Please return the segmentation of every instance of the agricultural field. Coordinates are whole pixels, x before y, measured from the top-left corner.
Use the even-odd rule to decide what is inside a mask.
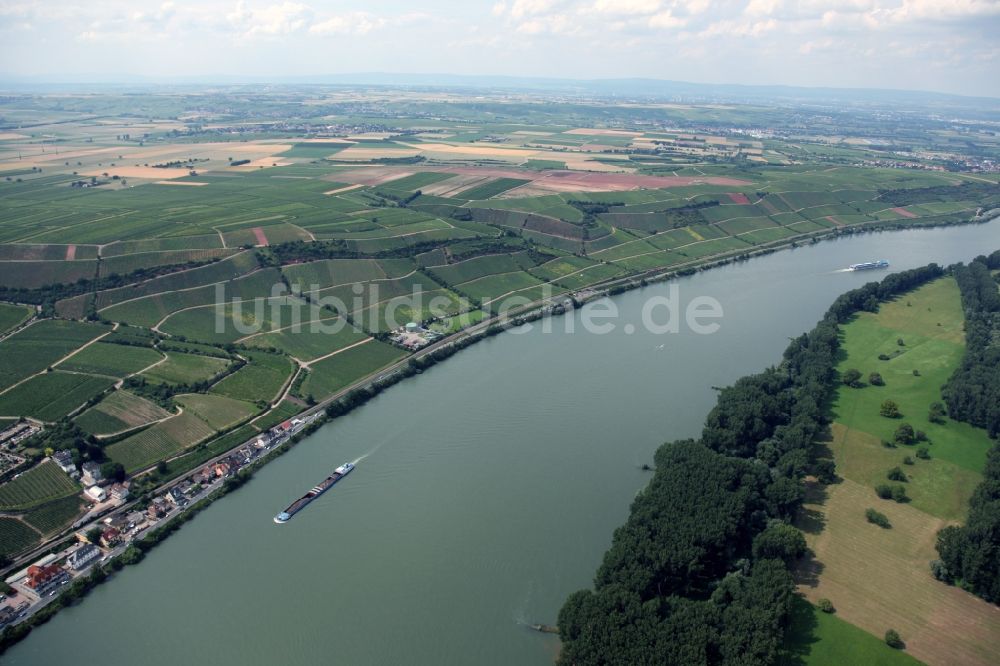
[[[10,517],[0,516],[0,556],[13,556],[34,546],[39,543],[41,535],[21,520]]]
[[[317,400],[323,399],[363,377],[401,358],[405,355],[401,350],[378,341],[374,340],[346,349],[311,365],[309,373],[300,388],[298,394],[304,397],[311,396]]]
[[[190,413],[201,419],[214,431],[223,430],[247,418],[258,410],[255,406],[247,402],[220,395],[191,393],[176,396],[175,401],[185,410],[185,414]]]
[[[154,403],[128,391],[119,389],[108,394],[101,402],[85,411],[74,419],[75,423],[85,431],[100,436],[122,432],[170,417],[170,413]]]
[[[226,377],[212,387],[211,393],[246,401],[266,400],[270,402],[276,398],[291,376],[294,369],[293,363],[285,356],[258,351],[245,353],[249,362],[234,373]]]
[[[308,91],[265,92],[249,100],[209,90],[193,98],[168,90],[149,97],[24,94],[2,102],[8,123],[42,123],[0,136],[0,226],[0,338],[0,393],[0,417],[30,417],[51,423],[72,415],[72,423],[103,441],[105,455],[135,473],[163,461],[178,474],[342,389],[410,353],[379,340],[389,327],[419,320],[443,335],[490,318],[508,295],[534,300],[647,277],[759,250],[867,228],[968,222],[980,210],[1000,205],[1000,174],[954,170],[953,158],[975,140],[985,156],[1000,152],[993,127],[973,121],[960,132],[936,119],[887,141],[884,120],[856,108],[842,111],[850,132],[833,133],[827,115],[739,105],[624,105],[593,99],[539,105],[533,95],[435,96],[419,90],[374,95],[317,87]],[[885,448],[897,424],[877,415],[881,397],[897,400],[905,420],[927,434],[930,457],[906,466],[910,510],[938,521],[960,520],[981,470],[988,440],[963,424],[928,422],[926,411],[962,351],[961,317],[951,291],[921,294],[921,305],[892,304],[845,327],[848,359],[865,374],[880,371],[887,385],[840,391],[830,445],[845,479],[869,490],[917,446]],[[35,472],[26,523],[0,516],[0,542],[37,543],[75,516],[75,484],[46,489]],[[816,618],[822,645],[848,641],[850,626],[826,616]],[[875,659],[876,647],[856,635],[857,651],[829,652],[827,659]],[[763,139],[746,133],[749,126],[777,130]],[[0,487],[14,502],[20,479]],[[292,390],[270,414],[262,408]],[[224,377],[239,356],[249,363]],[[302,116],[283,122],[293,106]],[[144,117],[131,117],[138,100]]]
[[[143,372],[140,376],[150,382],[155,383],[183,385],[196,383],[210,379],[225,369],[229,364],[229,360],[212,356],[197,355],[180,352],[168,352],[163,362]]]
[[[834,403],[831,448],[841,482],[810,490],[802,525],[816,561],[803,565],[803,582],[799,588],[811,602],[824,597],[832,601],[839,617],[879,637],[889,626],[900,632],[910,654],[929,663],[989,664],[1000,640],[1000,626],[992,620],[996,610],[977,597],[934,580],[927,564],[938,556],[934,547],[937,531],[949,524],[964,519],[971,493],[978,484],[990,441],[984,431],[946,418],[941,423],[931,422],[928,414],[931,403],[941,401],[941,387],[954,372],[964,353],[963,315],[957,285],[952,277],[943,277],[885,304],[875,313],[861,313],[843,327],[842,358],[837,367],[841,374],[852,368],[863,372],[859,387],[840,385]],[[887,483],[904,487],[907,500],[901,503],[877,497],[874,486]],[[896,442],[895,431],[904,422],[926,434],[926,441]],[[869,523],[864,516],[869,507],[888,516],[889,530]],[[885,399],[895,400],[902,415],[896,419],[879,415]],[[904,481],[889,480],[889,470],[900,468]],[[869,375],[878,371],[885,385],[873,384]],[[926,446],[927,457],[917,453]]]
[[[26,306],[14,305],[15,304],[0,303],[0,335],[12,330],[28,319],[33,313],[32,309]]]
[[[121,378],[138,372],[164,359],[164,355],[151,348],[129,345],[115,344],[99,341],[87,347],[55,366],[58,370],[108,376]]]
[[[13,479],[0,485],[0,510],[8,511],[15,510],[26,510],[53,500],[77,493],[80,487],[52,461],[46,461]]]
[[[78,349],[82,345],[111,330],[109,326],[75,321],[41,320],[25,328],[0,342],[0,358],[4,358],[4,363],[0,365],[0,391],[42,370]]]
[[[15,416],[26,416],[47,422],[54,422],[67,415],[102,393],[113,385],[114,379],[108,377],[56,371],[35,376],[0,395],[0,414]]]

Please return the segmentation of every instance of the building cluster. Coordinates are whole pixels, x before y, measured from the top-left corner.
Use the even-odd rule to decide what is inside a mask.
[[[9,450],[15,450],[20,443],[30,437],[42,431],[42,427],[29,421],[22,421],[0,432],[0,447]]]
[[[389,337],[389,341],[395,345],[411,351],[419,349],[443,337],[443,334],[437,332],[426,328],[415,322],[411,322],[397,329],[393,330]]]

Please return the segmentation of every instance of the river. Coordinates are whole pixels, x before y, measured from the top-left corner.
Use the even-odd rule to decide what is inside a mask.
[[[885,257],[897,271],[936,261],[944,266],[1000,247],[1000,221],[984,225],[867,234],[784,251],[677,280],[682,304],[696,296],[715,297],[725,311],[716,334],[653,334],[640,326],[640,311],[649,297],[669,294],[667,283],[613,297],[620,314],[615,331],[605,336],[581,332],[580,311],[552,319],[548,334],[537,321],[530,331],[509,332],[481,342],[427,372],[398,384],[364,407],[333,422],[257,473],[250,483],[211,506],[149,554],[142,564],[129,568],[39,629],[3,657],[5,664],[53,666],[94,660],[110,665],[201,663],[238,666],[284,664],[549,665],[559,647],[556,638],[528,630],[526,623],[554,623],[566,594],[589,584],[616,527],[625,519],[631,499],[650,477],[641,468],[665,440],[696,436],[716,397],[713,388],[777,362],[789,338],[811,328],[838,294],[885,275],[885,271],[837,272],[847,264]],[[354,473],[283,526],[274,525],[271,517],[338,465],[363,456]],[[565,332],[569,320],[579,332]]]

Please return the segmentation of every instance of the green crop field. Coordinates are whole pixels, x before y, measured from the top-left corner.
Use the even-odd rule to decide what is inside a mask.
[[[28,512],[24,516],[25,521],[44,535],[55,533],[68,526],[80,515],[86,503],[77,494],[47,503]]]
[[[216,431],[194,413],[186,412],[154,425],[105,448],[105,453],[110,460],[122,463],[127,472],[131,473],[174,455],[210,437]]]
[[[74,321],[42,320],[29,326],[6,339],[0,342],[0,356],[4,361],[0,366],[0,390],[43,370],[87,342],[110,330],[108,326]]]
[[[213,430],[222,430],[248,417],[257,410],[253,404],[221,395],[205,394],[184,394],[175,396],[175,401],[182,406],[186,413],[191,413],[200,418]]]
[[[313,365],[299,391],[300,396],[312,396],[318,400],[325,398],[357,380],[405,356],[404,352],[392,346],[374,340],[336,354]]]
[[[105,435],[120,432],[166,418],[171,414],[152,402],[127,391],[119,389],[108,394],[101,402],[80,414],[75,420],[76,424],[86,431],[96,435]]]
[[[108,343],[100,341],[84,349],[56,366],[58,370],[88,373],[117,377],[123,377],[137,372],[163,359],[163,355],[152,348]]]
[[[167,353],[167,359],[162,363],[144,372],[140,375],[149,382],[169,384],[189,384],[210,379],[223,370],[229,365],[229,361],[221,358],[172,351]]]
[[[16,518],[0,517],[0,556],[10,557],[28,549],[40,542],[40,534]]]
[[[57,421],[110,387],[115,381],[110,378],[91,375],[54,371],[35,376],[0,395],[0,414],[11,416],[26,416],[49,422]]]
[[[0,335],[1,335],[13,329],[25,321],[32,315],[32,311],[29,307],[5,303],[0,303]]]
[[[529,180],[513,178],[498,178],[498,179],[483,183],[461,192],[455,197],[458,198],[472,201],[489,199],[492,197],[530,182]]]
[[[244,353],[250,362],[212,387],[211,393],[246,401],[265,400],[270,401],[276,398],[294,370],[294,364],[286,357],[261,351]]]
[[[53,462],[46,461],[41,464],[0,485],[0,510],[26,510],[52,500],[74,494],[79,491],[79,486]]]
[[[367,334],[350,325],[344,319],[332,318],[303,323],[298,331],[288,328],[273,332],[260,334],[243,340],[243,344],[254,347],[278,349],[301,361],[307,362],[328,354],[367,338]]]

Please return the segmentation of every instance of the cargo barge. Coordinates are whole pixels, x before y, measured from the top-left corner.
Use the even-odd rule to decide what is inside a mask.
[[[849,269],[853,271],[889,268],[889,262],[885,260],[879,260],[850,265]]]
[[[318,497],[352,471],[356,466],[351,463],[345,463],[336,469],[332,474],[315,486],[308,492],[288,506],[285,510],[274,517],[274,522],[278,524],[283,524],[312,501]]]

